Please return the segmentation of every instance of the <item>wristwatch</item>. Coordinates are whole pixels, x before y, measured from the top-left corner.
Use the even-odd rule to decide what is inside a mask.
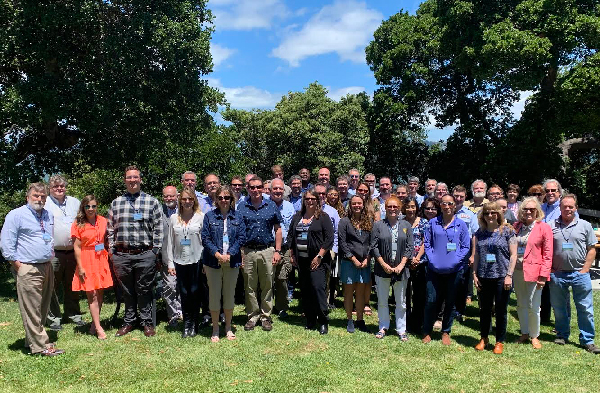
[[[280,254],[281,254],[281,250],[279,250],[275,249],[274,251]]]
[[[320,260],[322,260],[323,256],[322,256],[319,254],[318,253],[316,257]]]

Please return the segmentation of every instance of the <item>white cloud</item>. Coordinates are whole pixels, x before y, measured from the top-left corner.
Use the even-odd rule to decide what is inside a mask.
[[[333,90],[330,90],[328,87],[329,93],[326,95],[330,98],[336,101],[340,101],[340,99],[348,94],[357,94],[362,92],[365,91],[365,88],[361,86],[351,86],[349,87],[345,87]]]
[[[249,30],[257,28],[268,29],[272,26],[273,20],[284,18],[289,15],[289,11],[282,0],[211,0],[209,4],[215,17],[214,23],[217,30]]]
[[[348,60],[361,63],[365,61],[364,48],[372,38],[373,33],[381,23],[383,16],[378,10],[368,9],[365,2],[349,1],[337,1],[333,4],[325,6],[315,15],[298,31],[289,31],[281,44],[272,51],[271,55],[286,61],[293,67],[298,67],[302,59],[312,56],[335,52],[343,61]]]
[[[520,97],[519,101],[515,102],[512,107],[511,111],[516,120],[520,119],[521,116],[525,106],[527,100],[530,96],[534,94],[534,92],[532,91],[524,91],[520,92]]]
[[[232,108],[239,109],[247,109],[258,108],[262,109],[273,108],[282,98],[283,94],[279,93],[274,93],[253,86],[233,87],[224,87],[218,79],[208,78],[208,82],[210,86],[217,88],[225,94],[225,98]]]
[[[222,46],[218,44],[211,43],[210,47],[210,51],[213,59],[214,67],[216,68],[237,51],[236,49],[227,48]]]

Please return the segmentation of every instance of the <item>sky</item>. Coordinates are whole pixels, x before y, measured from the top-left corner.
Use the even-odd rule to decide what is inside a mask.
[[[372,39],[373,33],[383,21],[402,10],[414,14],[421,1],[397,0],[371,0],[367,1],[347,0],[304,1],[288,0],[209,0],[208,5],[215,17],[214,24],[215,31],[211,42],[214,70],[207,79],[210,85],[222,91],[232,108],[245,109],[259,108],[270,109],[289,91],[301,91],[311,83],[316,81],[328,89],[330,98],[336,100],[349,93],[353,94],[365,91],[371,96],[377,87],[373,74],[366,63],[364,49]],[[428,131],[428,140],[437,141],[446,139],[453,131],[452,126],[441,130],[432,125]],[[515,105],[515,113],[522,111],[523,100]]]

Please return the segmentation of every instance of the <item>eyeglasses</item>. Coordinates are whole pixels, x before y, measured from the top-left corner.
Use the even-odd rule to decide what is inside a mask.
[[[97,205],[86,205],[85,208],[87,210],[96,209],[97,207]]]
[[[314,197],[305,197],[304,200],[307,201],[315,201],[318,199]]]
[[[217,197],[219,201],[227,201],[231,200],[231,196],[219,196]]]
[[[553,193],[559,191],[556,189],[545,189],[545,192],[548,193]]]
[[[262,184],[261,186],[253,185],[255,186],[249,186],[247,187],[251,190],[256,190],[261,189],[263,188]]]
[[[437,211],[437,208],[433,207],[427,207],[423,209],[426,211]]]
[[[351,178],[359,178],[359,175],[350,175]]]
[[[528,212],[532,212],[536,211],[536,208],[523,208],[523,211]]]
[[[385,208],[389,210],[395,210],[399,209],[399,206],[393,205],[389,205]]]
[[[441,205],[444,206],[453,206],[454,204],[454,202],[441,202]]]
[[[237,187],[235,188],[239,187],[243,187],[243,184],[239,183],[240,184],[236,183],[231,183],[231,187]]]
[[[528,195],[532,196],[536,196],[536,197],[544,195],[541,193],[531,193]]]
[[[194,200],[194,198],[187,198],[185,197],[180,199],[182,200],[180,201],[185,202],[190,202]]]
[[[489,195],[491,195],[498,196],[503,194],[500,192],[490,192]]]
[[[52,189],[62,189],[66,188],[65,185],[56,185],[52,186]]]
[[[481,213],[485,216],[495,216],[499,213],[498,212],[492,211],[489,211]]]

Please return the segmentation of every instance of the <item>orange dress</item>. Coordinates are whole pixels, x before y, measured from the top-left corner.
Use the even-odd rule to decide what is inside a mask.
[[[84,227],[79,227],[76,221],[72,223],[71,232],[71,237],[81,240],[81,252],[80,256],[82,265],[85,270],[86,276],[85,282],[79,278],[79,268],[77,268],[72,282],[72,291],[90,291],[100,289],[109,288],[113,286],[113,282],[108,262],[108,254],[106,248],[96,252],[95,247],[98,244],[104,244],[107,227],[107,220],[101,216],[96,216],[96,224],[94,227],[87,221]]]

